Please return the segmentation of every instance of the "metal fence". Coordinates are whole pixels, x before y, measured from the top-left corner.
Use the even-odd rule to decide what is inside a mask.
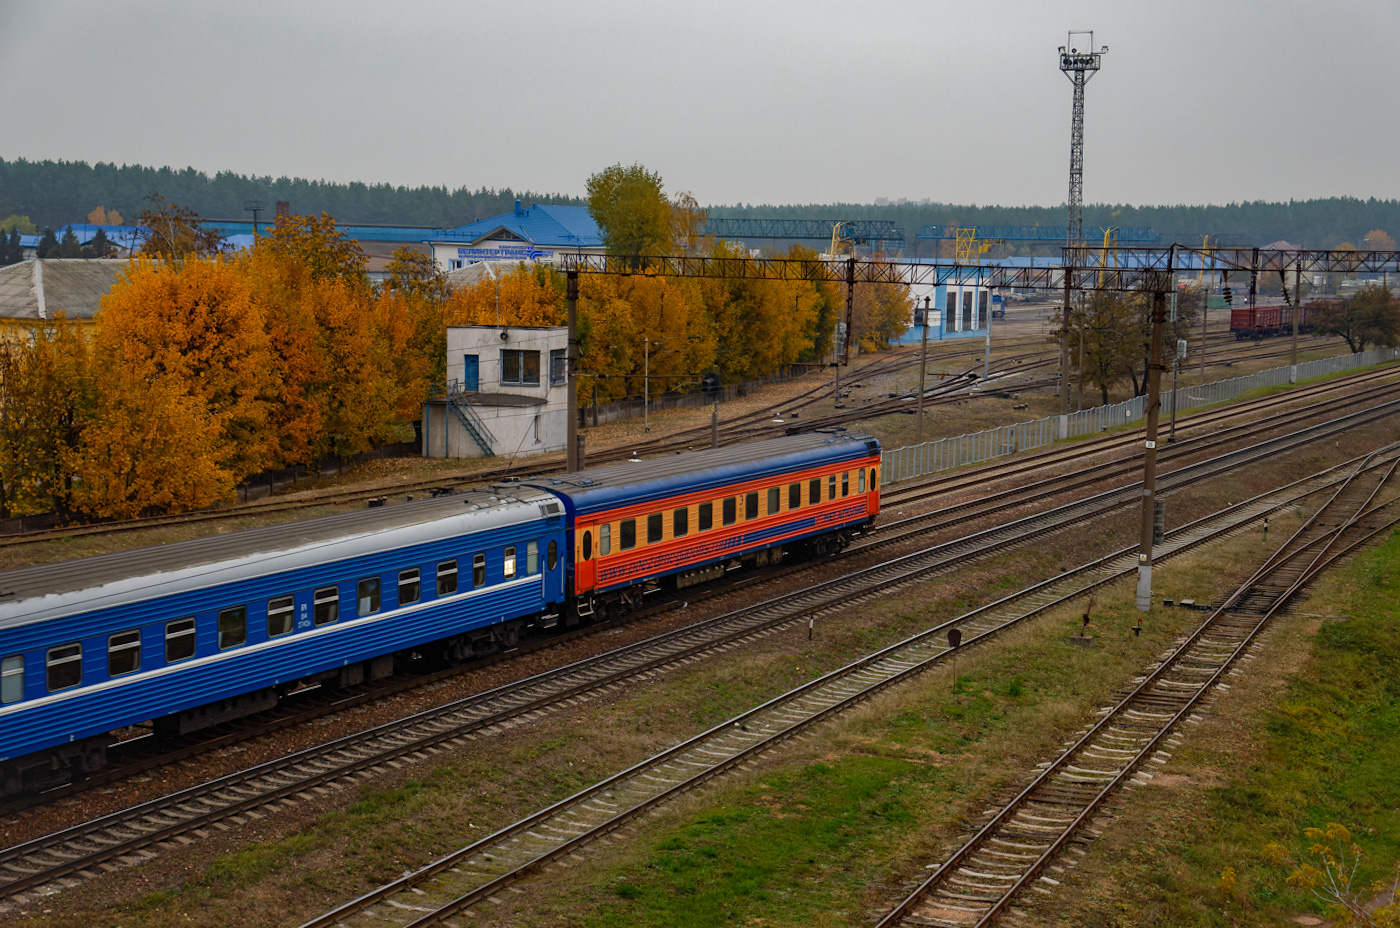
[[[1145,397],[1135,397],[1129,401],[977,432],[884,451],[882,455],[882,483],[886,485],[1051,444],[1056,441],[1100,432],[1143,419]],[[1399,359],[1400,348],[1379,348],[1356,354],[1323,359],[1202,385],[1184,386],[1163,394],[1163,415],[1170,415],[1173,407],[1179,411],[1232,400],[1254,389],[1288,384]]]

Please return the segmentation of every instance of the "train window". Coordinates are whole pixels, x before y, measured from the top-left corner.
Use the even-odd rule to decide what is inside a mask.
[[[52,692],[76,686],[81,682],[82,672],[82,651],[81,644],[76,643],[49,649],[46,661],[48,691]]]
[[[108,653],[109,676],[113,677],[137,671],[140,667],[141,653],[141,637],[139,629],[113,635],[109,638]]]
[[[436,571],[436,578],[437,596],[443,596],[454,594],[458,588],[458,566],[456,560],[438,563]]]
[[[0,663],[0,704],[7,704],[15,702],[23,698],[24,682],[23,676],[24,670],[24,660],[22,656],[17,655],[4,658]]]
[[[421,592],[420,571],[415,568],[406,570],[400,572],[398,578],[398,605],[402,606],[415,603],[420,599]]]
[[[757,519],[758,515],[758,492],[751,492],[746,495],[745,500],[745,520]]]
[[[843,498],[849,495],[850,481],[850,477],[849,472],[843,472],[841,475],[841,494]]]
[[[539,572],[539,547],[537,541],[530,541],[527,545],[527,574],[532,575]]]
[[[605,556],[611,553],[611,524],[604,524],[599,527],[600,551],[600,556]]]
[[[813,505],[821,503],[821,483],[820,478],[809,480],[808,495],[808,504]]]
[[[620,550],[628,550],[634,548],[636,544],[636,525],[635,518],[621,521],[620,528]]]
[[[728,497],[723,500],[722,509],[722,523],[726,526],[734,524],[737,518],[737,498],[733,497]]]
[[[836,475],[832,474],[828,479],[828,486],[827,497],[828,501],[835,500],[836,498]]]
[[[473,587],[478,588],[484,585],[486,581],[486,557],[484,553],[476,553],[473,558]]]
[[[713,525],[713,503],[709,502],[704,502],[698,508],[698,530],[703,532],[711,529]]]
[[[222,650],[241,645],[246,641],[246,607],[240,606],[219,611],[217,622],[218,649]]]
[[[662,513],[654,513],[647,516],[647,541],[649,544],[658,542],[662,540],[663,532],[663,517]]]
[[[269,638],[276,637],[291,632],[294,625],[294,599],[291,595],[273,599],[269,601],[267,613],[267,633]]]
[[[780,512],[781,504],[781,493],[779,488],[775,487],[767,490],[767,514],[772,515]]]
[[[583,559],[586,561],[591,560],[593,553],[592,531],[585,531],[582,544],[583,554]]]
[[[688,508],[679,508],[673,511],[673,537],[683,537],[688,534]]]
[[[857,488],[859,493],[864,493],[866,490],[866,481],[864,468],[858,471],[858,486]]]
[[[166,627],[165,644],[165,653],[167,664],[192,657],[196,652],[196,624],[194,618],[188,618],[168,623]]]
[[[313,598],[313,620],[316,627],[338,621],[339,605],[339,589],[335,587],[316,589]],[[453,585],[455,589],[455,565]]]
[[[552,571],[555,570],[558,562],[557,553],[557,545],[555,541],[551,540],[547,547],[546,561],[548,570]]]
[[[870,473],[870,481],[869,485],[872,492],[877,488],[878,484],[877,477],[877,473],[875,468],[871,468]]]
[[[516,573],[516,548],[513,546],[509,546],[504,549],[503,566],[503,574],[505,580],[510,580],[514,578]]]
[[[380,581],[378,577],[360,579],[357,584],[357,614],[361,616],[370,615],[380,610]]]
[[[800,508],[801,504],[801,483],[791,483],[788,488],[788,510]]]

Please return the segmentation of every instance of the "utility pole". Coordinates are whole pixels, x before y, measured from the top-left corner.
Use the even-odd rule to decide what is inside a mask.
[[[259,200],[245,200],[244,210],[253,213],[253,232],[255,239],[259,233],[258,222],[259,214],[264,208],[263,202]]]
[[[1301,311],[1301,259],[1295,262],[1295,285],[1293,295],[1292,324],[1292,341],[1290,382],[1296,384],[1298,359],[1299,316]]]
[[[1206,383],[1206,351],[1207,325],[1210,287],[1203,287],[1201,291],[1202,308],[1201,306],[1202,322],[1200,353],[1200,375],[1202,384]]]
[[[1059,362],[1059,379],[1060,415],[1068,415],[1069,411],[1068,372],[1068,336],[1070,320],[1071,276],[1069,268],[1066,268],[1064,274],[1064,299],[1060,329]]]
[[[1150,610],[1152,593],[1151,580],[1153,555],[1157,444],[1159,416],[1161,404],[1160,389],[1161,383],[1163,338],[1167,314],[1166,287],[1171,286],[1173,261],[1170,257],[1167,270],[1153,292],[1152,313],[1152,331],[1148,377],[1148,393],[1146,401],[1146,426],[1144,462],[1142,526],[1140,544],[1136,608],[1144,613]]]
[[[1083,32],[1069,32],[1067,45],[1059,48],[1060,69],[1072,82],[1074,89],[1068,206],[1067,245],[1074,246],[1082,243],[1083,132],[1085,87],[1089,79],[1100,69],[1102,56],[1108,51],[1107,45],[1094,51],[1093,31]],[[1080,36],[1079,42],[1074,36]]]
[[[923,325],[921,335],[919,390],[917,405],[918,428],[917,442],[922,443],[924,439],[924,401],[926,386],[926,365],[928,338],[927,331],[929,325],[931,297],[926,296],[924,302]]]
[[[986,315],[986,331],[983,380],[985,381],[989,378],[990,366],[991,340],[992,319],[993,315],[992,291],[989,286],[986,292],[986,302],[985,307]]]
[[[571,267],[567,272],[567,287],[566,291],[568,336],[567,353],[567,423],[566,440],[567,468],[570,473],[580,470],[577,388],[578,354],[578,332],[577,307],[579,287],[578,270]]]

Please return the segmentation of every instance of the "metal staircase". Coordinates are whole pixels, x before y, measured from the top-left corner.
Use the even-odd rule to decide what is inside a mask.
[[[482,420],[465,400],[467,393],[459,382],[448,383],[445,393],[445,405],[462,425],[468,434],[487,457],[495,455],[493,447],[495,438]]]

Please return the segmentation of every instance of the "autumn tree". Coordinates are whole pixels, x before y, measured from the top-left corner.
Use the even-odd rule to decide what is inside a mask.
[[[206,226],[194,211],[168,202],[157,193],[145,197],[148,206],[138,214],[135,224],[148,230],[140,251],[144,255],[177,261],[190,257],[199,258],[214,255],[224,248],[224,239],[217,229]]]
[[[101,322],[93,348],[116,377],[104,378],[103,391],[144,384],[153,389],[161,383],[160,400],[166,410],[197,408],[199,419],[216,423],[220,440],[208,464],[235,482],[266,467],[271,460],[276,437],[270,428],[270,405],[276,395],[280,369],[271,350],[261,307],[254,300],[251,288],[236,259],[224,256],[189,258],[178,264],[143,259],[132,262],[102,303]],[[108,410],[128,412],[141,407],[123,399],[106,397]]]
[[[416,272],[401,259],[397,277],[376,294],[363,273],[364,257],[354,242],[342,235],[330,216],[284,218],[239,261],[252,289],[254,303],[263,310],[269,344],[278,369],[277,400],[271,407],[272,430],[277,437],[276,458],[281,463],[311,464],[325,455],[349,456],[403,436],[403,421],[415,418],[431,383],[441,379],[445,303],[430,296],[434,289],[421,263]]]
[[[673,223],[675,215],[658,172],[648,172],[640,163],[625,167],[619,163],[591,176],[586,185],[589,212],[599,225],[604,243],[609,253],[630,259],[631,265],[640,267],[640,256],[671,254],[675,249]]]
[[[1366,249],[1378,251],[1397,251],[1397,244],[1393,237],[1383,229],[1373,229],[1364,236],[1363,243]]]
[[[369,285],[364,273],[366,257],[356,242],[339,229],[333,217],[323,212],[320,217],[306,216],[279,216],[272,230],[258,243],[272,255],[289,258],[301,263],[312,280],[336,278],[361,286]]]
[[[65,468],[76,476],[70,499],[75,510],[93,519],[118,519],[205,507],[232,498],[237,481],[233,470],[219,464],[227,449],[226,427],[220,416],[212,415],[207,404],[169,378],[145,379],[135,367],[117,366],[104,372],[93,412],[84,430],[82,447],[73,449],[65,460]]]
[[[862,282],[856,284],[853,298],[852,317],[853,330],[847,338],[862,351],[883,350],[907,331],[913,311],[913,299],[908,285]]]
[[[449,288],[445,276],[432,255],[406,245],[395,250],[386,267],[387,276],[382,283],[386,291],[416,295],[429,299],[441,301],[447,298]]]
[[[15,214],[11,214],[0,222],[0,230],[7,232],[17,232],[28,235],[38,234],[38,229],[35,224],[28,216]]]
[[[707,253],[713,244],[713,237],[705,234],[707,213],[690,193],[680,193],[670,199],[671,234],[670,239],[674,246],[672,250],[679,248],[680,252],[687,255],[699,255]]]
[[[1346,300],[1310,304],[1308,317],[1319,334],[1341,336],[1353,352],[1363,352],[1367,347],[1378,345],[1393,346],[1400,342],[1400,302],[1388,289],[1371,283]]]
[[[1120,294],[1096,290],[1080,309],[1071,313],[1068,333],[1069,349],[1072,362],[1080,371],[1084,382],[1100,390],[1102,403],[1108,404],[1110,390],[1123,380],[1133,376],[1142,351],[1142,313],[1140,305]],[[1059,341],[1058,333],[1052,339]]]
[[[92,383],[88,371],[87,341],[80,324],[59,318],[35,329],[30,340],[0,340],[0,517],[8,518],[17,514],[54,511],[67,515],[71,473],[64,465],[81,438],[81,425],[92,403]]]
[[[88,223],[96,225],[122,225],[123,219],[119,212],[115,210],[105,210],[103,206],[99,205],[86,215],[86,219]]]
[[[450,325],[499,325],[546,326],[563,325],[566,321],[563,282],[560,275],[543,265],[529,265],[522,263],[505,272],[496,267],[493,276],[485,276],[470,286],[455,288],[449,296],[445,311],[445,324]]]
[[[320,332],[324,378],[318,385],[322,410],[322,436],[317,449],[343,458],[368,450],[395,437],[395,420],[401,397],[389,345],[378,330],[371,292],[348,277],[324,277],[313,280],[302,296]]]

